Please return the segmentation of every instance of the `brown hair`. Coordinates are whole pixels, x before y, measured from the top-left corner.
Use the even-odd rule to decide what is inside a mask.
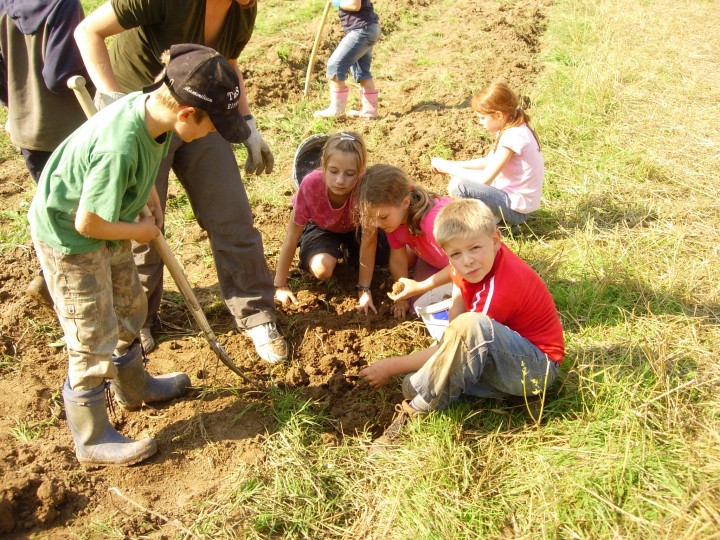
[[[362,137],[356,132],[349,131],[347,132],[340,132],[330,135],[323,148],[321,163],[323,171],[327,168],[328,162],[330,157],[334,152],[339,151],[355,154],[357,161],[357,169],[359,174],[365,169],[367,161],[367,151]]]
[[[400,207],[405,197],[409,197],[410,202],[406,222],[410,234],[417,235],[423,234],[420,228],[420,222],[434,206],[434,199],[438,198],[438,195],[418,185],[414,184],[400,168],[385,164],[380,164],[369,167],[362,181],[360,191],[360,206],[361,222],[366,226],[371,226],[372,218],[370,214],[372,207],[381,206],[387,206]]]
[[[471,105],[472,109],[477,113],[490,115],[496,113],[502,114],[505,122],[495,139],[493,150],[497,150],[498,143],[502,133],[506,128],[519,126],[525,123],[533,134],[538,145],[538,150],[541,146],[537,135],[530,125],[530,118],[525,109],[529,101],[527,98],[520,99],[518,95],[505,83],[501,82],[494,82],[479,92],[472,98]]]
[[[496,219],[491,209],[484,203],[476,199],[469,198],[454,200],[439,211],[435,219],[433,232],[436,242],[444,249],[447,243],[458,238],[462,239],[480,235],[491,236],[497,230]]]

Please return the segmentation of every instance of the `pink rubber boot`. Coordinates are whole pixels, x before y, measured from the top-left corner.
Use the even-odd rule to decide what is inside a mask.
[[[335,117],[344,116],[349,92],[349,88],[347,87],[339,91],[335,91],[331,90],[330,95],[330,106],[326,109],[314,112],[314,117]]]
[[[348,112],[348,115],[353,117],[374,118],[377,116],[378,100],[378,91],[374,91],[366,92],[361,90],[362,109],[359,111],[352,110]]]

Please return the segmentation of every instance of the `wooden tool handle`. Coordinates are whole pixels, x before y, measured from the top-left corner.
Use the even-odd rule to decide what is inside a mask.
[[[327,19],[330,8],[332,5],[332,1],[328,0],[326,4],[322,15],[320,24],[317,31],[315,40],[312,48],[307,70],[303,97],[307,96],[309,88],[311,74],[314,66],[318,48],[323,28]]]

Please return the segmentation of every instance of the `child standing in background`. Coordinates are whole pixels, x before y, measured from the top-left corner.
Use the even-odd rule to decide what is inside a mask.
[[[439,210],[453,200],[449,197],[441,197],[412,182],[402,170],[394,166],[381,164],[369,167],[360,189],[360,205],[364,236],[370,236],[369,230],[383,229],[386,234],[390,248],[390,271],[394,281],[403,283],[404,289],[398,294],[390,293],[390,298],[395,301],[393,312],[395,317],[404,319],[409,309],[408,300],[439,286],[450,282],[450,269],[447,256],[435,241],[433,233],[434,220]],[[368,287],[373,273],[363,275],[363,269],[373,269],[363,263],[361,251],[361,280],[358,286],[362,290]],[[372,305],[372,296],[360,304]],[[408,279],[409,270],[414,267],[413,279]]]
[[[366,170],[367,152],[361,136],[354,132],[340,132],[330,136],[324,146],[321,163],[322,168],[312,171],[304,177],[292,202],[293,208],[279,257],[274,282],[276,300],[284,305],[288,302],[297,303],[296,297],[288,286],[288,274],[299,240],[300,244],[299,268],[311,272],[318,280],[326,280],[331,277],[344,248],[350,253],[351,262],[358,262],[359,248],[357,226],[357,186]],[[381,237],[381,261],[387,261],[388,247]]]
[[[349,69],[361,88],[361,99],[362,107],[360,111],[348,111],[349,116],[372,118],[377,117],[378,95],[370,69],[372,58],[373,47],[380,37],[379,21],[371,0],[333,0],[332,5],[339,9],[339,16],[345,35],[328,61],[327,71],[330,87],[330,106],[326,109],[314,112],[314,117],[335,117],[344,115],[349,92],[349,89],[345,82]]]
[[[530,215],[540,207],[542,187],[544,179],[544,164],[537,135],[530,126],[530,119],[514,91],[506,83],[493,83],[474,96],[471,105],[478,117],[479,123],[495,137],[492,150],[484,157],[467,161],[453,161],[435,157],[430,161],[433,171],[452,175],[447,191],[454,197],[479,199],[489,206],[500,223],[510,226],[518,225],[526,221]]]

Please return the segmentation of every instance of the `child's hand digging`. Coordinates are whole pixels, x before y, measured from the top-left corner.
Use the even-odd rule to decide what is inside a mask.
[[[409,309],[409,303],[407,299],[413,296],[412,292],[415,281],[405,278],[400,278],[393,286],[391,292],[388,293],[388,297],[395,302],[392,311],[394,317],[399,319],[404,320]]]
[[[366,381],[371,386],[376,388],[387,384],[392,377],[397,374],[393,367],[393,362],[396,358],[392,357],[383,359],[365,368],[359,372],[359,377]]]

